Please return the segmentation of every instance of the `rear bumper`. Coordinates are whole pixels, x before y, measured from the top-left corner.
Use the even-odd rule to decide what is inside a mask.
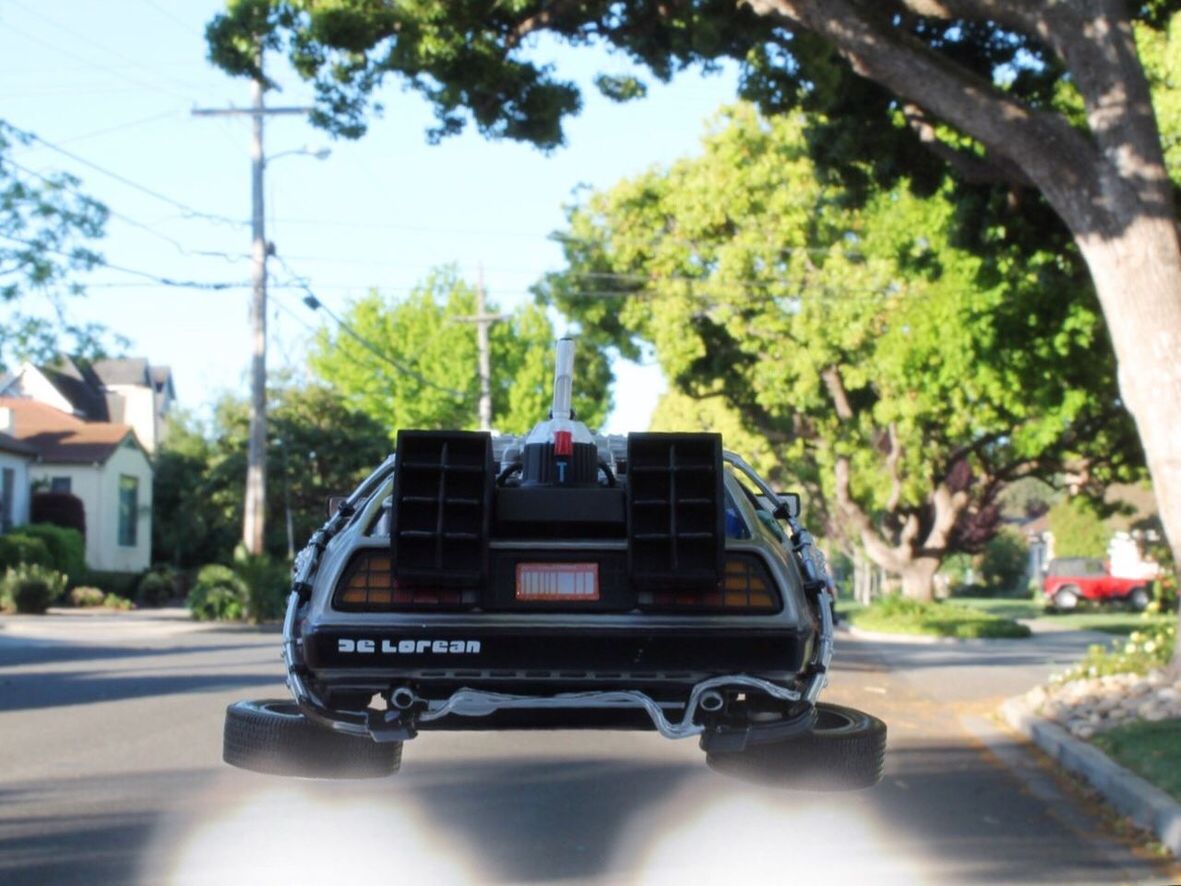
[[[386,741],[412,739],[419,729],[463,729],[475,721],[487,728],[637,727],[641,714],[665,737],[722,737],[726,725],[713,724],[702,712],[720,709],[724,693],[753,693],[795,705],[790,722],[745,731],[806,728],[807,715],[824,685],[832,648],[832,618],[828,595],[821,595],[821,630],[818,640],[789,626],[759,630],[711,629],[678,625],[620,627],[580,630],[574,627],[525,630],[523,626],[431,626],[409,622],[394,626],[296,624],[301,601],[297,592],[289,597],[283,648],[290,690],[306,715],[338,731]],[[335,690],[393,690],[395,685],[411,699],[404,708],[343,710],[324,701]],[[650,685],[664,681],[680,684],[677,692],[650,691]],[[449,658],[463,665],[442,665]]]
[[[544,679],[551,674],[567,674],[569,679],[593,679],[602,674],[626,680],[665,679],[670,675],[713,674],[739,672],[774,675],[795,674],[804,668],[813,653],[813,632],[782,625],[753,628],[703,628],[698,626],[560,627],[465,625],[437,626],[420,622],[378,627],[371,624],[321,626],[309,624],[300,632],[303,662],[318,677],[327,678],[334,672],[396,676],[412,674],[422,679],[432,674],[500,675],[506,679]]]

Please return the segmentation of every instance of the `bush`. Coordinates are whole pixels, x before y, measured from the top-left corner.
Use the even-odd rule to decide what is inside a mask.
[[[1021,590],[1020,582],[1027,570],[1029,561],[1029,552],[1027,544],[1019,534],[1011,530],[1002,530],[985,546],[981,560],[981,572],[984,585],[995,594],[1017,593]]]
[[[68,598],[70,605],[79,608],[92,608],[102,606],[104,601],[104,594],[101,589],[89,586],[80,586],[73,589],[69,592]]]
[[[245,609],[247,618],[255,623],[282,617],[284,611],[285,601],[291,585],[291,566],[284,560],[277,560],[265,555],[248,555],[240,548],[235,553],[235,571],[246,587]]]
[[[8,569],[5,575],[3,593],[6,608],[10,608],[21,614],[43,614],[64,592],[66,584],[66,577],[57,571],[34,565],[24,565]]]
[[[67,575],[70,582],[75,583],[81,581],[86,571],[85,552],[85,544],[82,534],[75,529],[62,527],[47,523],[34,523],[21,527],[21,533],[30,537],[39,539],[44,543],[50,554],[52,568]]]
[[[50,552],[44,541],[25,534],[21,530],[0,537],[0,569],[7,569],[24,564],[48,567],[52,565]]]
[[[157,569],[146,573],[140,579],[137,589],[136,598],[138,605],[146,607],[160,607],[177,597],[174,577],[170,570]]]
[[[1164,613],[1176,611],[1178,607],[1178,582],[1176,576],[1164,571],[1152,584],[1152,589],[1153,600],[1148,609],[1149,613]]]
[[[1123,644],[1111,649],[1101,645],[1092,645],[1083,659],[1077,666],[1066,672],[1053,678],[1054,682],[1081,680],[1124,673],[1146,674],[1150,671],[1168,664],[1172,657],[1176,641],[1176,624],[1168,623],[1152,629],[1133,632]]]
[[[1055,556],[1059,558],[1076,557],[1105,558],[1112,532],[1089,502],[1081,498],[1068,498],[1054,505],[1048,513],[1048,526],[1054,537]]]
[[[85,578],[86,583],[99,588],[108,594],[113,594],[130,599],[134,594],[143,573],[133,572],[89,571]]]
[[[111,593],[105,595],[102,601],[103,608],[118,610],[130,610],[134,608],[132,601],[124,597]]]
[[[33,494],[30,506],[30,515],[32,523],[50,524],[75,530],[84,537],[86,532],[85,512],[84,505],[81,499],[70,493],[39,492]]]
[[[186,602],[194,620],[241,620],[247,613],[248,587],[230,567],[218,564],[210,564],[200,570]]]

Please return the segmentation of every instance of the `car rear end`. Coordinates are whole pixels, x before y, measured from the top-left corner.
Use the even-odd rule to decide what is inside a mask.
[[[547,471],[529,466],[528,442],[463,432],[402,432],[395,457],[339,519],[331,538],[312,547],[316,567],[291,607],[289,653],[300,699],[310,713],[344,729],[402,740],[426,729],[578,727],[656,728],[669,735],[746,731],[755,710],[768,722],[802,722],[823,678],[822,633],[821,580],[809,591],[799,556],[777,524],[756,512],[766,504],[747,492],[734,474],[740,460],[722,454],[720,437],[709,434],[648,434],[595,441],[594,455],[544,441],[538,464],[583,460],[589,469],[570,467],[570,484],[544,483]]]

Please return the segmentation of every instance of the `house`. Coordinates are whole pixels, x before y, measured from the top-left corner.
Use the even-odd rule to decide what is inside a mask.
[[[0,396],[32,399],[90,423],[111,423],[132,426],[139,441],[150,455],[157,450],[163,438],[166,418],[176,400],[171,371],[167,366],[152,367],[144,358],[103,359],[90,362],[61,356],[54,364],[39,366],[26,362],[12,373],[0,378]]]
[[[153,468],[148,453],[131,425],[104,421],[86,421],[75,413],[30,397],[0,396],[0,434],[24,449],[27,460],[27,483],[13,482],[24,491],[26,514],[28,489],[39,487],[49,491],[70,493],[82,500],[86,521],[86,557],[89,568],[99,571],[136,572],[148,568],[151,550]],[[42,376],[27,373],[25,378],[30,387],[41,384]]]
[[[30,502],[30,480],[29,467],[35,456],[35,450],[29,445],[0,430],[0,534],[10,531],[14,527],[28,522]],[[0,428],[8,427],[10,416],[0,409]]]

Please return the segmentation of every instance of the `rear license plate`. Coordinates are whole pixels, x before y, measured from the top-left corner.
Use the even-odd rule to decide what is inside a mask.
[[[516,567],[516,601],[560,601],[565,602],[596,601],[600,599],[597,563],[518,563]]]

